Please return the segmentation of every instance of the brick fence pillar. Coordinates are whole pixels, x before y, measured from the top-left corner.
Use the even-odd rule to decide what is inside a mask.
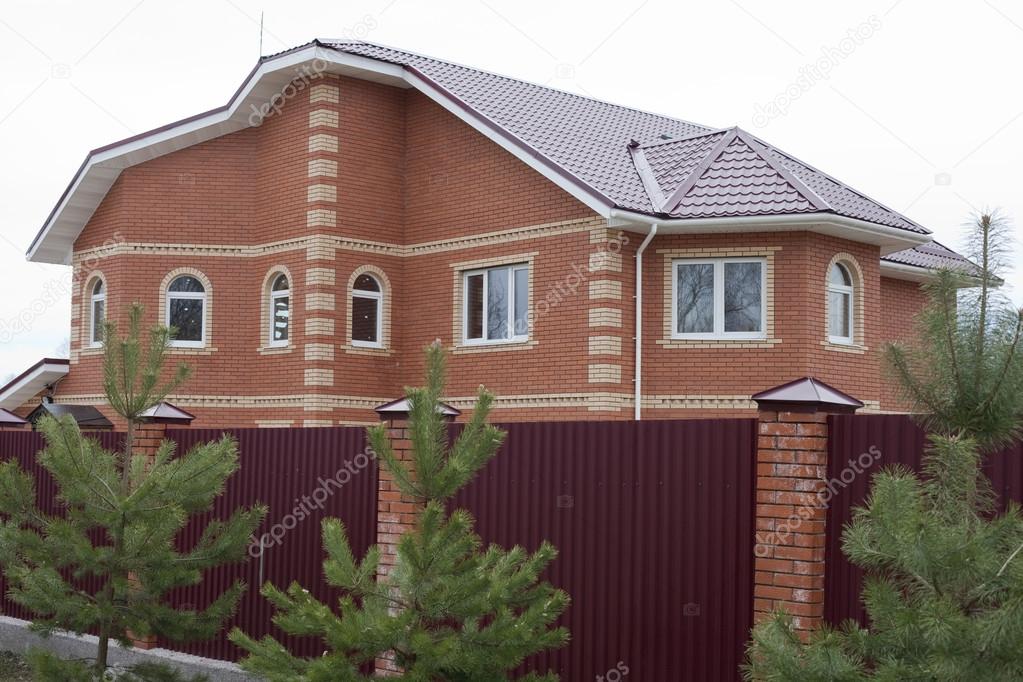
[[[856,411],[862,402],[814,379],[806,378],[752,396],[759,406],[757,454],[754,598],[754,625],[780,610],[790,614],[797,634],[805,640],[810,632],[823,624],[826,532],[826,505],[821,494],[826,488],[828,465],[828,413]]]
[[[402,535],[414,530],[423,509],[422,501],[402,493],[390,472],[380,466],[378,480],[376,544],[379,550],[378,580],[389,575],[396,564],[398,544]],[[376,411],[387,426],[390,442],[395,459],[403,464],[415,475],[408,420],[409,402],[403,398],[377,407]],[[378,677],[388,677],[400,675],[402,671],[394,662],[390,654],[375,659],[375,672]],[[460,411],[441,402],[437,409],[449,422],[459,415]]]
[[[376,543],[379,550],[378,580],[389,575],[396,564],[398,544],[402,535],[413,530],[423,508],[419,501],[407,495],[400,490],[391,473],[380,466],[378,481]],[[388,433],[395,458],[412,469],[412,455],[407,416],[400,416],[387,420]],[[392,654],[378,657],[375,662],[375,672],[378,677],[391,677],[400,675],[402,671],[394,662]]]
[[[146,455],[153,461],[162,442],[165,438],[168,425],[173,425],[178,427],[189,426],[194,416],[166,402],[161,402],[150,409],[147,415],[140,422],[136,424],[132,448],[133,455]],[[135,648],[146,650],[156,648],[157,642],[155,635],[140,636],[127,632]]]
[[[757,458],[754,622],[759,622],[780,609],[793,616],[796,629],[802,634],[823,624],[825,528],[826,509],[820,504],[818,493],[824,489],[827,469],[827,414],[760,411]]]

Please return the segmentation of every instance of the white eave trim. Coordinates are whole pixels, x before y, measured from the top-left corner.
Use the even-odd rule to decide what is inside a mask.
[[[46,387],[69,373],[69,364],[43,363],[13,384],[7,387],[0,395],[0,407],[13,411]]]
[[[880,273],[882,277],[918,282],[924,282],[933,278],[935,271],[925,267],[891,262],[882,260],[880,263]]]
[[[931,234],[919,234],[910,231],[828,213],[789,214],[773,216],[759,216],[681,219],[666,219],[614,208],[611,212],[611,218],[628,230],[628,223],[638,223],[644,225],[658,224],[660,234],[717,233],[761,231],[791,231],[804,230],[837,236],[856,241],[880,245],[882,256],[933,241]],[[646,232],[646,227],[635,229],[640,232]]]

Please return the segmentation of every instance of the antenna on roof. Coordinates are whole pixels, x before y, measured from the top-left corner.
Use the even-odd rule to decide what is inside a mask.
[[[261,59],[263,55],[262,56],[263,44],[263,33],[264,17],[264,13],[262,10],[260,15],[259,34],[259,51],[258,58]]]

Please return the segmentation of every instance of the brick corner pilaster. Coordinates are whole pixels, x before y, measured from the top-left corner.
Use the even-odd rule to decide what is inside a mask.
[[[824,622],[825,526],[827,509],[820,500],[827,476],[828,436],[827,414],[819,411],[799,412],[761,410],[758,418],[754,600],[754,623],[759,623],[775,612],[784,611],[792,616],[795,630],[804,639]]]

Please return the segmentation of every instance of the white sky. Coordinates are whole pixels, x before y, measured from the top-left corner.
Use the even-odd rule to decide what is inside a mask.
[[[4,0],[0,7],[0,208],[0,380],[63,347],[69,327],[70,268],[26,263],[24,252],[88,150],[225,103],[258,57],[260,11],[265,12],[265,55],[321,37],[357,37],[713,126],[739,125],[916,220],[951,247],[959,246],[960,226],[973,210],[997,206],[1016,219],[1016,235],[1023,236],[1020,158],[1023,151],[1023,93],[1017,80],[1023,61],[1023,5],[1006,0],[960,2],[908,0],[854,3],[654,0],[582,1],[488,0],[254,1],[240,0],[106,0],[99,2]],[[1012,299],[1023,305],[1023,271],[1008,276]],[[767,113],[762,108],[788,91],[794,94],[781,112]]]

